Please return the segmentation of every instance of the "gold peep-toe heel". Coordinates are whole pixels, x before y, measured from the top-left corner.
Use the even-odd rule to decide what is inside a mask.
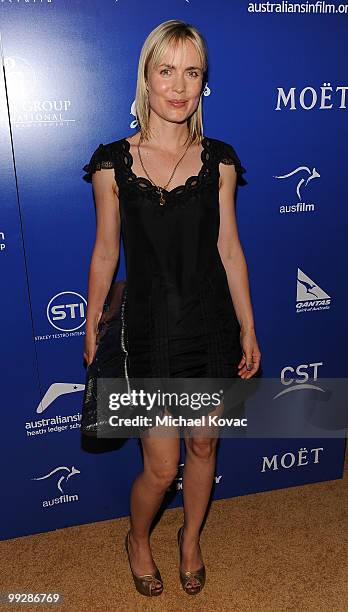
[[[128,531],[125,540],[125,547],[128,557],[129,564],[134,582],[137,591],[143,595],[148,596],[156,596],[160,595],[163,591],[163,584],[162,580],[161,575],[157,567],[154,574],[137,575],[133,572],[131,565],[129,551],[129,535],[130,531]],[[154,587],[156,582],[160,582],[162,589],[155,589]]]
[[[181,568],[181,542],[183,530],[183,526],[181,526],[178,531],[177,536],[178,545],[179,549],[179,573],[181,584],[185,592],[190,595],[194,595],[200,592],[204,588],[206,577],[206,572],[204,563],[202,567],[195,571],[183,571]],[[194,587],[191,583],[192,578],[194,578],[200,583],[195,586]]]

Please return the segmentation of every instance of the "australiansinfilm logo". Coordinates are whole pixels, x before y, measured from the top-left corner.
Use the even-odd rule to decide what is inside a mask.
[[[25,423],[25,428],[27,437],[33,437],[51,434],[58,434],[69,431],[80,429],[80,424],[82,416],[80,412],[65,415],[57,414],[52,415],[48,414],[44,414],[50,407],[54,405],[57,400],[63,396],[70,395],[84,391],[86,385],[78,383],[56,382],[50,385],[42,399],[40,400],[36,410],[36,414],[41,415],[39,419],[34,419]]]
[[[71,491],[72,487],[72,481],[69,480],[72,478],[75,485],[76,476],[80,475],[80,470],[73,466],[69,467],[69,466],[62,465],[54,468],[47,473],[34,476],[31,480],[40,483],[45,483],[45,491],[49,485],[50,490],[54,491],[57,494],[47,499],[45,497],[41,503],[43,508],[50,508],[62,504],[79,502],[79,495]]]
[[[63,291],[54,295],[49,301],[46,308],[46,317],[50,325],[55,331],[51,333],[38,335],[34,336],[36,341],[42,341],[66,338],[74,336],[80,336],[85,335],[84,326],[86,319],[86,313],[87,301],[80,293],[73,291]]]

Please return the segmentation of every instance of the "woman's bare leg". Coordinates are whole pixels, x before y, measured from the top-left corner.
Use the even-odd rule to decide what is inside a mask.
[[[141,440],[144,457],[144,470],[137,475],[132,486],[130,502],[130,533],[129,537],[131,566],[134,572],[139,575],[152,573],[156,570],[150,547],[149,533],[152,522],[163,500],[166,490],[177,474],[180,451],[180,439],[176,428],[171,427],[171,434],[167,436],[169,427],[159,426],[142,433]]]
[[[196,427],[185,430],[184,435],[186,446],[186,454],[183,478],[184,522],[184,527],[182,537],[182,568],[187,571],[194,571],[200,568],[203,563],[199,542],[199,533],[208,504],[211,492],[215,472],[216,460],[216,446],[218,438],[218,428],[213,426],[209,429],[208,427]],[[220,416],[223,412],[223,402],[210,414]],[[192,578],[191,585],[195,586],[199,582]]]

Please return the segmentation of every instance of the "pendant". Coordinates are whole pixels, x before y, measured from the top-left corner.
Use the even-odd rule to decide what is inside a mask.
[[[164,205],[166,200],[165,199],[164,195],[163,194],[162,188],[159,187],[158,190],[157,190],[160,196],[160,205]]]

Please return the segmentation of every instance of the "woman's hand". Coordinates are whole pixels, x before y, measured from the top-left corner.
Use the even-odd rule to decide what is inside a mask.
[[[238,375],[244,379],[250,379],[257,371],[259,369],[261,356],[254,329],[243,329],[242,326],[240,334],[240,341],[243,352],[243,356],[238,365],[239,370]]]
[[[85,341],[84,351],[83,356],[86,362],[87,367],[91,364],[94,358],[96,351],[96,333],[94,332],[86,332]]]

